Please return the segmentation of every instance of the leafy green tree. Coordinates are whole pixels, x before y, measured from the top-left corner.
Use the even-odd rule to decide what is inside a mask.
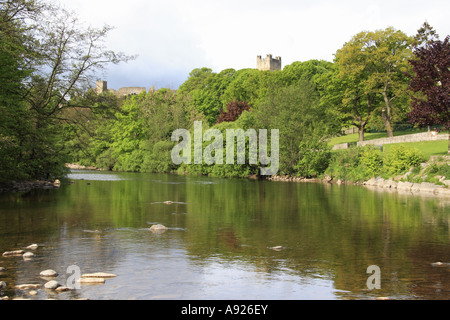
[[[363,141],[364,137],[365,129],[369,122],[375,108],[375,98],[374,94],[366,92],[365,87],[365,82],[367,81],[369,72],[367,69],[367,63],[365,57],[357,54],[361,49],[361,43],[355,39],[352,43],[348,43],[335,54],[335,64],[331,72],[324,74],[321,78],[321,84],[324,89],[324,93],[322,99],[322,103],[333,106],[334,113],[341,124],[346,125],[352,125],[358,128],[359,134],[359,141]]]
[[[64,117],[64,110],[74,106],[68,101],[86,90],[96,73],[109,63],[118,63],[129,58],[122,54],[107,50],[102,43],[112,27],[106,26],[100,29],[84,28],[74,14],[61,8],[42,1],[14,0],[0,1],[0,32],[2,48],[0,55],[1,80],[0,99],[0,107],[5,118],[0,129],[0,143],[5,146],[9,155],[1,168],[12,173],[4,180],[21,179],[50,179],[62,174],[68,154],[64,143],[65,135],[63,130],[68,119]],[[4,150],[2,146],[0,153]]]
[[[408,96],[405,92],[409,82],[406,74],[410,68],[408,61],[412,53],[411,47],[413,40],[402,32],[390,27],[384,30],[378,30],[371,32],[364,31],[357,34],[336,53],[336,63],[339,69],[339,76],[342,88],[337,90],[344,90],[342,104],[348,106],[344,109],[356,122],[362,130],[375,109],[380,108],[383,121],[389,137],[393,137],[393,121],[398,117],[405,114],[404,106],[407,105]],[[360,133],[360,140],[363,139],[363,133]]]
[[[272,93],[261,105],[256,108],[254,112],[255,124],[257,128],[272,129],[279,129],[279,138],[280,174],[296,174],[299,160],[302,155],[312,150],[311,146],[305,142],[311,139],[315,139],[315,141],[320,141],[324,138],[328,119],[324,110],[320,105],[319,97],[314,85],[310,81],[304,80],[300,80],[299,82],[285,88],[280,88]]]

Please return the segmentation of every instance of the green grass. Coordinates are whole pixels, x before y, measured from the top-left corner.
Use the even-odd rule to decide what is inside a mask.
[[[448,155],[448,140],[439,140],[437,141],[411,142],[409,143],[385,144],[385,152],[389,152],[390,148],[394,145],[398,145],[401,144],[411,148],[416,148],[422,153],[425,158],[425,160],[429,160],[430,156],[437,155]],[[337,137],[331,138],[328,145],[334,146],[335,144],[348,143],[355,143],[359,141],[359,137],[358,133],[355,134],[345,135]],[[365,140],[371,140],[388,137],[386,132],[370,133],[371,132],[364,134]],[[410,130],[400,131],[394,132],[394,136],[406,135],[407,134],[412,134],[426,131],[426,129],[420,130],[416,129],[414,130]]]
[[[388,144],[384,145],[384,149],[386,153],[389,153],[392,146],[403,145],[409,148],[415,148],[419,150],[423,155],[426,161],[428,161],[432,155],[448,155],[448,140],[438,140],[438,141],[434,141],[412,142],[406,143]]]
[[[333,146],[337,144],[346,143],[350,143],[354,142],[355,143],[359,141],[359,133],[354,133],[356,134],[344,135],[336,137],[330,139],[329,144]],[[387,132],[378,132],[374,133],[366,132],[364,135],[364,139],[367,140],[371,140],[383,138],[387,138],[388,137]],[[417,133],[424,132],[428,131],[426,130],[428,129],[414,129],[412,130],[394,131],[394,136],[398,136]]]

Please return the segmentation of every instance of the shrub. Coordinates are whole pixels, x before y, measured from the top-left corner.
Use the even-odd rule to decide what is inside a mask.
[[[144,151],[144,158],[142,164],[141,171],[144,172],[167,173],[175,170],[176,166],[173,162],[171,156],[171,152],[174,146],[174,143],[170,141],[160,141],[155,143],[151,151]],[[145,148],[149,148],[146,145]]]
[[[337,179],[347,181],[363,181],[365,178],[360,161],[360,156],[361,148],[351,148],[344,150],[338,150],[331,153],[331,159],[328,167],[324,173],[331,176],[336,180]]]
[[[377,148],[373,146],[369,145],[361,149],[360,158],[360,162],[363,168],[364,174],[368,178],[377,176],[381,174],[383,169],[383,155],[381,151]]]
[[[329,164],[331,152],[330,148],[326,142],[321,141],[314,139],[310,139],[301,141],[299,147],[299,160],[295,169],[298,170],[298,175],[304,177],[310,178],[319,176],[324,173]]]
[[[412,167],[420,166],[420,163],[424,161],[424,157],[418,149],[414,148],[409,148],[403,145],[392,146],[390,153],[385,156],[384,167],[385,172],[390,175],[399,174],[404,172]]]

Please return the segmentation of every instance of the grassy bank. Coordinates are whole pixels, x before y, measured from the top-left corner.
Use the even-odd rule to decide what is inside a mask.
[[[388,144],[384,145],[384,152],[390,153],[393,147],[396,146],[401,145],[407,148],[416,148],[423,156],[425,161],[429,160],[431,156],[443,156],[448,154],[448,140],[439,140],[437,141],[432,141],[414,142],[404,143]],[[331,138],[328,145],[332,146],[343,143],[350,143],[351,145],[355,144],[359,141],[359,137],[358,133]],[[387,132],[377,132],[375,133],[365,133],[365,139],[366,141],[383,138],[387,138]],[[417,133],[428,131],[425,129],[423,130],[415,129],[413,130],[406,130],[402,131],[394,132],[394,136],[398,136]]]
[[[381,177],[385,179],[394,179],[398,181],[405,181],[418,183],[425,182],[429,182],[444,185],[443,180],[450,180],[450,164],[448,154],[448,140],[430,141],[403,143],[385,144],[381,150],[373,146],[356,147],[356,143],[359,138],[358,134],[351,134],[333,138],[329,142],[330,146],[342,143],[350,143],[351,148],[344,150],[338,150],[332,151],[331,159],[325,175],[334,180],[338,180],[350,182],[362,182],[374,177]],[[364,140],[371,140],[387,137],[387,133],[367,133]],[[396,136],[421,132],[425,130],[407,130],[394,133]]]

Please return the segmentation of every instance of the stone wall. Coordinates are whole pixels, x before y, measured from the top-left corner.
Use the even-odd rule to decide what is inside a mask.
[[[368,145],[380,145],[396,143],[418,142],[423,141],[449,140],[449,134],[437,134],[434,132],[424,132],[420,133],[398,136],[390,138],[384,138],[365,141],[357,142],[357,147]]]
[[[123,97],[131,95],[135,95],[139,94],[143,92],[146,92],[146,88],[144,87],[124,87],[117,90],[111,89],[107,90],[110,92],[111,92],[118,97]]]

